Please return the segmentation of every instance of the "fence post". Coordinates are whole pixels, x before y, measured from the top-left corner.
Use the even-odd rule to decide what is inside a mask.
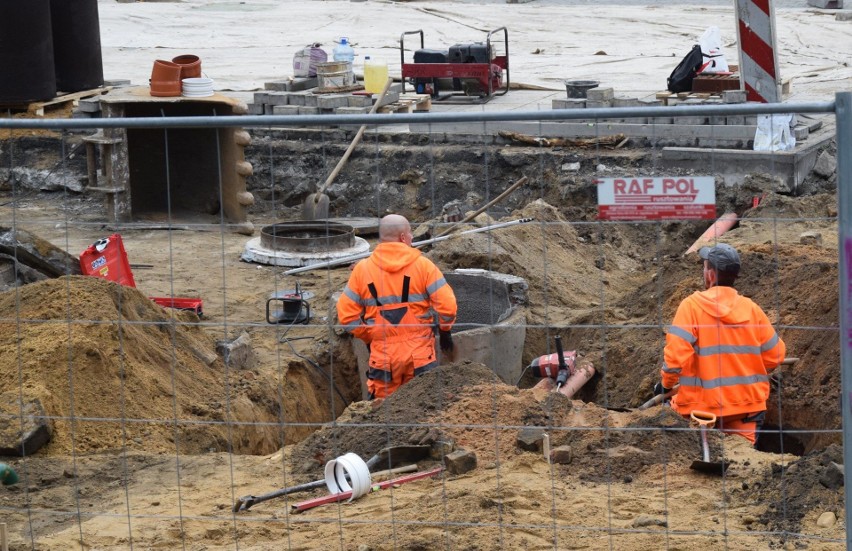
[[[846,541],[846,549],[852,549],[852,480],[852,411],[852,92],[842,92],[835,95],[836,141],[838,154],[837,163],[838,214],[839,240],[840,342],[841,368],[841,397],[843,438],[845,511]]]

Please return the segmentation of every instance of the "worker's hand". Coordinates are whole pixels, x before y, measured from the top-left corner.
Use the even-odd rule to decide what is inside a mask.
[[[450,331],[439,330],[439,341],[442,352],[449,354],[454,350],[454,345],[451,333]]]
[[[668,393],[672,389],[664,388],[662,384],[663,383],[660,382],[656,383],[653,389],[653,395],[658,395],[662,394],[664,395]]]

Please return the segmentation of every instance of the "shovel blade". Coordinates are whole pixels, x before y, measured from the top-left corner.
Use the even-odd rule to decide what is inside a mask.
[[[721,462],[715,462],[696,460],[690,465],[690,469],[708,474],[720,476],[724,475],[725,472],[729,465],[729,463]]]
[[[328,218],[329,210],[329,197],[323,193],[312,193],[304,201],[302,209],[302,220],[319,220]]]

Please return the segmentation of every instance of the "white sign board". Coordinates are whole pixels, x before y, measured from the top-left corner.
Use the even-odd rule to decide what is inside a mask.
[[[716,215],[715,194],[715,181],[713,177],[635,177],[607,178],[594,180],[598,187],[598,219],[615,220],[715,219]]]

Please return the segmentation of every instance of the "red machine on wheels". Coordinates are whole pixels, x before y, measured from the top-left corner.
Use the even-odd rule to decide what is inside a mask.
[[[417,93],[428,93],[436,100],[451,103],[450,99],[465,96],[464,100],[482,103],[489,101],[492,97],[505,94],[510,90],[508,32],[504,26],[488,33],[485,43],[456,44],[447,50],[432,50],[424,48],[424,34],[422,30],[405,32],[400,36],[400,52],[402,83],[402,92],[405,92],[405,84],[407,79],[413,84]],[[414,63],[405,63],[404,36],[412,34],[420,34],[420,49],[414,52]],[[492,35],[502,31],[504,40],[503,55],[497,55],[492,40]],[[439,90],[440,79],[452,79],[452,92],[441,94]]]

